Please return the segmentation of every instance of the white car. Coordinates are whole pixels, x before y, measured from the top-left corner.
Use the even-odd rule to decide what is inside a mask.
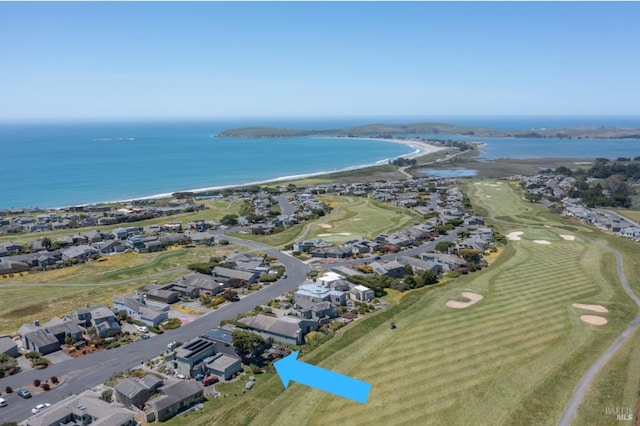
[[[147,333],[149,332],[148,327],[144,326],[136,326],[137,331],[141,332],[142,333]]]
[[[36,405],[32,410],[31,409],[32,414],[36,414],[47,408],[51,406],[51,404],[47,403],[44,403]]]
[[[4,407],[7,406],[7,403],[5,399],[1,398],[0,399],[0,407]]]

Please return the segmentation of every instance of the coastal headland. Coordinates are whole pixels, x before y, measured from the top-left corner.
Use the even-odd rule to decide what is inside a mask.
[[[488,137],[523,138],[595,139],[640,139],[640,129],[636,128],[597,126],[587,126],[564,128],[539,128],[519,130],[503,130],[471,126],[463,126],[452,124],[433,122],[398,124],[374,124],[323,130],[314,130],[268,127],[245,127],[226,130],[219,133],[218,137],[259,138],[272,138],[314,136],[332,136],[355,137],[374,136],[380,138],[389,138],[393,135],[446,135]]]

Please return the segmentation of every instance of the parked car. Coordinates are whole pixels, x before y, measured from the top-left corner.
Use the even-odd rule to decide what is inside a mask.
[[[203,378],[201,382],[203,386],[208,386],[216,383],[219,381],[218,377],[214,376],[208,376],[204,378]]]
[[[51,406],[51,404],[47,403],[42,403],[37,405],[31,410],[32,414],[36,414],[47,408]]]
[[[4,407],[7,406],[7,403],[5,399],[1,398],[0,399],[0,407]]]
[[[32,397],[32,395],[30,391],[23,389],[21,389],[17,391],[17,394],[23,398],[27,399]]]
[[[143,333],[147,333],[149,332],[148,327],[144,326],[136,326],[137,331]]]

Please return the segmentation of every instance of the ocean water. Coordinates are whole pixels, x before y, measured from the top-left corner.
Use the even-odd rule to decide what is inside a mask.
[[[186,190],[241,184],[315,173],[329,172],[386,161],[416,151],[407,145],[377,141],[328,138],[238,139],[211,137],[221,131],[244,123],[161,122],[125,123],[42,123],[0,124],[0,183],[0,208],[40,206],[54,207],[137,198]]]
[[[0,208],[39,206],[54,207],[137,198],[186,190],[259,182],[287,177],[334,171],[382,162],[411,153],[414,149],[406,145],[377,141],[326,138],[236,139],[211,137],[222,130],[245,126],[267,126],[312,129],[328,129],[374,123],[404,123],[432,121],[506,129],[548,128],[590,125],[640,127],[640,117],[441,117],[384,117],[214,120],[170,121],[165,120],[78,122],[0,122]],[[471,138],[485,143],[482,158],[581,157],[634,157],[640,155],[640,141],[583,141],[524,139]]]

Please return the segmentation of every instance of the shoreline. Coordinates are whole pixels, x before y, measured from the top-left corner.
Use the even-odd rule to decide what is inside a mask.
[[[169,192],[124,199],[108,201],[101,201],[86,203],[74,204],[58,207],[42,207],[43,210],[60,210],[72,207],[81,207],[93,205],[123,203],[128,203],[138,200],[148,200],[170,198],[174,193],[183,192],[188,192],[193,193],[197,197],[199,193],[204,193],[232,188],[239,188],[256,185],[260,185],[285,181],[303,179],[336,173],[345,172],[387,164],[391,160],[387,158],[375,161],[377,162],[352,166],[344,168],[330,171],[323,171],[278,177],[264,180],[235,184],[220,185],[202,188],[184,189]],[[415,149],[413,152],[401,155],[394,158],[416,158],[424,155],[428,155],[446,149],[445,147],[440,147],[416,140],[392,139],[387,139],[364,137],[336,137],[336,139],[347,139],[379,141],[393,143],[400,143]]]

